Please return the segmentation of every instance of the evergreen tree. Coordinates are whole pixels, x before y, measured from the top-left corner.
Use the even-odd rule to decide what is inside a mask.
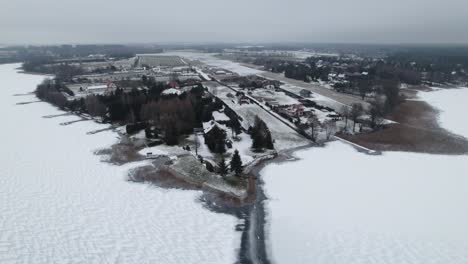
[[[222,174],[220,175],[225,176],[228,172],[228,168],[224,157],[223,156],[218,164],[218,170],[219,174]]]
[[[174,123],[172,123],[168,126],[166,127],[165,132],[165,141],[167,145],[177,145],[178,143],[178,134],[177,129]]]
[[[273,149],[274,149],[273,142],[270,131],[265,122],[262,120],[257,116],[256,115],[254,125],[251,129],[252,147],[253,149],[260,150],[264,148]]]
[[[267,129],[265,135],[265,140],[264,138],[265,143],[265,147],[268,149],[274,149],[273,141],[271,135],[271,134],[268,128]]]
[[[242,172],[242,162],[241,158],[237,149],[236,149],[234,153],[230,163],[231,167],[231,171],[234,171],[237,176]]]

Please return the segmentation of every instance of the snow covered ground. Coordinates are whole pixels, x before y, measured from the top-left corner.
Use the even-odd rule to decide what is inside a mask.
[[[468,156],[450,156],[393,152],[385,153],[381,156],[370,156],[358,152],[350,146],[340,142],[333,142],[322,148],[315,148],[295,153],[300,160],[288,163],[269,165],[261,172],[265,181],[265,190],[268,197],[267,207],[269,212],[268,222],[270,254],[277,263],[384,263],[457,264],[468,263],[468,191],[468,178],[466,174],[468,170]],[[426,98],[432,97],[431,102],[444,111],[440,117],[443,125],[449,129],[468,137],[467,132],[459,119],[466,110],[466,104],[460,104],[461,100],[468,98],[465,90],[448,90],[422,96]]]
[[[31,92],[43,77],[19,74],[13,69],[20,65],[0,65],[0,108],[4,115],[0,131],[0,135],[3,140],[0,153],[0,263],[231,263],[235,261],[241,233],[235,231],[235,226],[240,221],[232,216],[210,212],[195,200],[201,192],[193,191],[167,190],[145,184],[126,182],[126,173],[131,168],[149,161],[119,167],[101,162],[92,152],[116,142],[116,133],[108,131],[86,136],[86,132],[106,127],[89,121],[79,122],[66,126],[58,125],[62,122],[78,119],[73,116],[41,118],[45,115],[62,113],[47,103],[35,103],[17,106],[16,102],[36,101],[35,96],[12,96],[16,94]]]
[[[294,54],[295,57],[302,59],[306,59],[310,57],[322,57],[320,56],[327,57],[337,57],[340,55],[336,53],[323,53],[307,51],[302,50],[300,51],[289,51]]]
[[[247,128],[254,125],[255,116],[259,116],[268,126],[275,141],[275,149],[279,151],[306,145],[311,143],[292,129],[264,110],[256,104],[251,103],[249,104],[239,104],[235,98],[228,95],[235,95],[235,92],[228,88],[217,84],[217,83],[212,82],[210,83],[205,83],[211,93],[215,94],[219,98],[231,108],[236,111],[237,114],[243,118],[242,124],[244,128]]]
[[[259,88],[252,91],[251,92],[252,97],[256,98],[259,101],[263,102],[267,102],[271,104],[277,103],[279,105],[288,105],[299,104],[301,103],[297,100],[287,95],[283,92],[277,92],[271,89]]]
[[[198,60],[209,66],[217,67],[225,69],[236,73],[243,76],[248,75],[257,74],[261,72],[261,71],[244,66],[238,63],[227,60],[223,60],[215,57],[216,53],[209,53],[193,52],[187,51],[181,50],[183,51],[173,51],[165,52],[164,55],[168,55],[179,56],[193,60]]]
[[[426,101],[441,111],[439,117],[439,121],[442,127],[456,134],[464,136],[468,139],[468,122],[466,116],[467,107],[466,106],[466,102],[468,98],[468,88],[464,87],[459,89],[440,89],[436,91],[428,92],[418,92],[419,97]]]

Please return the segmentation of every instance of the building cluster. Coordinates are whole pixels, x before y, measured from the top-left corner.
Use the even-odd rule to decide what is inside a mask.
[[[313,92],[307,89],[302,89],[296,94],[282,88],[282,84],[280,81],[267,79],[260,76],[253,75],[249,76],[233,76],[224,80],[228,85],[237,89],[237,93],[226,95],[230,97],[240,105],[255,103],[256,101],[265,105],[275,112],[293,123],[299,122],[306,122],[312,115],[318,115],[320,120],[330,119],[339,117],[333,109],[320,105],[311,100],[313,96]]]
[[[88,72],[89,72],[105,65],[110,70],[100,73],[94,73],[78,75],[72,78],[72,81],[66,84],[66,88],[73,93],[67,93],[66,98],[70,100],[91,95],[101,95],[110,94],[119,88],[124,92],[131,92],[133,89],[144,90],[150,89],[142,83],[142,80],[148,80],[152,83],[165,83],[169,89],[164,93],[179,94],[181,86],[193,86],[201,82],[205,78],[200,76],[200,72],[198,68],[194,67],[178,56],[151,55],[138,55],[134,58],[126,60],[127,64],[124,64],[123,60],[100,62],[74,62]]]

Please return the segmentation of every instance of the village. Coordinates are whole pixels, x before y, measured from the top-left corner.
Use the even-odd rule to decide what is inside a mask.
[[[161,174],[168,175],[195,186],[228,195],[242,201],[250,198],[254,189],[249,174],[256,165],[281,153],[310,145],[320,145],[329,140],[342,139],[334,134],[352,134],[373,130],[370,118],[366,113],[367,103],[347,105],[303,87],[293,85],[257,74],[240,74],[234,70],[208,64],[198,59],[175,55],[156,54],[138,54],[133,58],[93,61],[78,59],[66,63],[58,62],[66,72],[69,68],[80,69],[83,74],[71,75],[66,78],[46,81],[36,92],[39,97],[60,107],[74,112],[83,118],[111,124],[110,129],[115,129],[126,143],[136,150],[139,159],[151,159],[157,166],[133,171],[129,177],[138,181],[155,181]]]

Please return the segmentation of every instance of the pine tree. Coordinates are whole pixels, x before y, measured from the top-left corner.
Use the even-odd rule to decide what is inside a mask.
[[[218,168],[219,174],[222,174],[220,175],[225,176],[228,172],[228,168],[224,157],[223,156],[218,164]]]
[[[171,123],[167,128],[166,126],[165,135],[165,141],[167,145],[177,145],[178,143],[178,132],[174,123]]]
[[[274,149],[273,141],[269,129],[267,129],[266,132],[265,140],[265,144],[267,149]]]
[[[230,163],[231,167],[231,171],[234,171],[237,176],[242,172],[242,162],[241,158],[237,149],[236,149],[234,153]]]
[[[269,130],[265,122],[262,120],[257,116],[256,115],[254,125],[251,129],[251,132],[250,132],[252,140],[252,148],[256,150],[261,150],[265,148],[270,149],[274,149],[273,142],[270,131]]]

